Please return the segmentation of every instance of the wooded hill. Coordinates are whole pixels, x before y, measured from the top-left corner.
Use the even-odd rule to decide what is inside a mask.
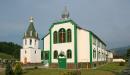
[[[0,42],[0,53],[9,54],[7,55],[13,56],[11,57],[19,60],[20,56],[20,49],[23,48],[19,45],[12,42]],[[3,57],[0,57],[1,58],[5,57],[1,55]],[[7,59],[7,58],[6,57],[6,59]],[[9,57],[9,59],[10,59],[10,58]]]

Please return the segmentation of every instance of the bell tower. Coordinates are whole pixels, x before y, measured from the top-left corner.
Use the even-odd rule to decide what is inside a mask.
[[[34,21],[33,17],[30,17],[29,22],[29,26],[27,30],[24,34],[23,41],[23,48],[21,49],[20,60],[21,62],[25,64],[30,63],[41,63],[41,51],[38,46],[39,46],[39,39],[38,34],[35,29],[34,25]]]

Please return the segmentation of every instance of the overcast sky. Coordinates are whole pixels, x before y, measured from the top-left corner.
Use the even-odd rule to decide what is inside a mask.
[[[76,22],[79,26],[92,31],[102,39],[107,45],[109,49],[112,48],[120,47],[130,45],[130,0],[0,0],[0,41],[11,41],[16,43],[22,45],[22,38],[25,31],[26,31],[29,24],[29,17],[32,16],[34,17],[35,21],[35,27],[37,31],[39,34],[40,38],[44,37],[47,34],[52,23],[60,19],[61,18],[61,14],[63,11],[65,6],[67,6],[68,9],[70,14],[70,18]],[[42,47],[42,43],[41,42],[40,47]]]

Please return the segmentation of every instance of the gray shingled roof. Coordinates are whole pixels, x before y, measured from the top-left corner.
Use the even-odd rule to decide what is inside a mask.
[[[30,22],[29,26],[26,32],[25,31],[26,35],[25,34],[23,38],[32,38],[39,39],[38,34],[35,29],[34,24],[33,22]],[[30,34],[32,31],[32,35]]]

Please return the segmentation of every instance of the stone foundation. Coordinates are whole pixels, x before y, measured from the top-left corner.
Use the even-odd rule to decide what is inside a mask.
[[[102,65],[107,63],[103,61],[99,61],[101,62],[93,62],[92,65],[88,62],[80,62],[76,65],[73,63],[67,63],[66,68],[69,69],[82,68],[87,68],[88,69],[89,68],[101,66]],[[51,68],[59,68],[58,65],[58,63],[53,63],[48,66]]]

